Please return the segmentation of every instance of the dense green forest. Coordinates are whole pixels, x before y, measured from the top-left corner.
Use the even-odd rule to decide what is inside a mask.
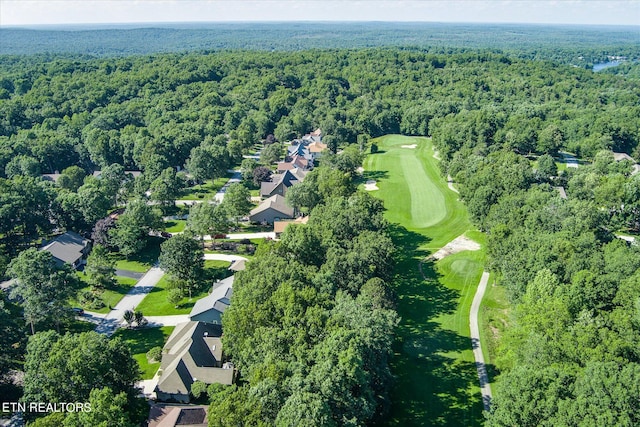
[[[631,60],[640,58],[638,28],[626,26],[535,25],[509,24],[362,22],[334,23],[327,22],[282,22],[278,23],[194,23],[109,25],[43,26],[31,28],[0,28],[0,54],[76,54],[96,56],[120,56],[166,52],[238,49],[272,51],[292,51],[312,49],[344,48],[399,47],[411,46],[435,53],[449,53],[474,49],[497,49],[521,58],[554,61],[589,69],[596,63],[607,62],[609,56],[625,56]]]
[[[416,49],[370,48],[362,49],[322,49],[287,52],[234,51],[95,58],[76,56],[0,56],[0,268],[57,228],[89,233],[113,206],[172,185],[176,167],[208,163],[207,180],[240,163],[244,151],[271,135],[283,142],[320,127],[332,151],[385,134],[429,135],[441,154],[443,173],[454,177],[475,224],[488,234],[489,265],[513,302],[513,317],[502,337],[497,365],[501,373],[492,411],[488,416],[489,425],[638,425],[640,381],[640,254],[637,247],[615,237],[618,232],[635,233],[640,226],[640,175],[632,175],[631,161],[615,161],[610,149],[640,159],[640,83],[637,63],[601,73],[548,61],[534,61],[488,50],[429,54]],[[244,380],[238,387],[210,390],[222,426],[244,419],[286,425],[356,425],[376,422],[388,409],[390,331],[397,320],[385,281],[390,275],[393,247],[388,241],[380,203],[353,191],[347,179],[354,169],[347,150],[313,172],[319,189],[312,201],[297,201],[312,213],[308,227],[288,231],[279,245],[265,245],[246,271],[238,274],[234,303],[225,320],[233,334],[225,340]],[[20,345],[2,347],[0,375],[20,363]],[[566,150],[580,157],[582,165],[559,172],[553,159]],[[40,174],[61,171],[65,177],[56,184],[40,179]],[[7,322],[0,334],[15,343],[16,326]],[[128,169],[144,171],[134,180],[123,173]],[[4,319],[14,307],[7,302],[0,312]],[[141,216],[148,205],[133,201]],[[102,179],[90,176],[95,169],[102,169]],[[567,199],[554,188],[563,186]]]

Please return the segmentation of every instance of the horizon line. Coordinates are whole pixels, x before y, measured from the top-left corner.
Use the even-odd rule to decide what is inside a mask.
[[[633,28],[640,29],[640,24],[620,24],[562,23],[524,22],[476,21],[422,21],[394,20],[390,21],[382,20],[323,20],[301,19],[299,20],[232,20],[210,21],[154,21],[108,22],[64,23],[12,24],[0,24],[0,29],[32,29],[70,27],[98,27],[139,26],[139,28],[149,28],[155,26],[188,25],[247,24],[290,24],[305,23],[328,24],[433,24],[456,25],[494,25],[545,26],[592,27],[604,27]]]

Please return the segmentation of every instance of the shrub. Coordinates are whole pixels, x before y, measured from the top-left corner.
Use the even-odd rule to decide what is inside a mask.
[[[146,354],[146,356],[149,362],[153,363],[154,362],[159,362],[161,361],[162,353],[162,348],[159,346],[158,346],[151,348]]]
[[[207,391],[207,384],[201,381],[197,380],[192,383],[191,388],[191,394],[195,397],[193,398],[198,399],[201,395]]]

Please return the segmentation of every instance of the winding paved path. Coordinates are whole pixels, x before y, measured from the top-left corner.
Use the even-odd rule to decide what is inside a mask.
[[[489,277],[489,273],[484,271],[474,297],[470,312],[470,331],[474,356],[479,378],[483,404],[485,410],[489,412],[492,395],[485,363],[482,351],[478,323],[478,311],[482,301],[485,292]]]

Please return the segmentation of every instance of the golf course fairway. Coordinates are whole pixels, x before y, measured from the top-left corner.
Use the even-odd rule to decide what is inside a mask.
[[[435,262],[424,259],[463,233],[484,246],[484,236],[471,225],[465,207],[440,175],[430,138],[390,135],[373,140],[380,150],[365,159],[363,177],[370,182],[375,180],[378,188],[371,194],[383,200],[393,240],[397,248],[396,270],[392,285],[398,296],[398,312],[401,318],[394,345],[394,355],[391,365],[395,380],[392,391],[392,405],[387,426],[470,426],[481,425],[483,421],[481,396],[471,345],[468,319],[471,302],[482,273],[485,250],[459,252]]]

